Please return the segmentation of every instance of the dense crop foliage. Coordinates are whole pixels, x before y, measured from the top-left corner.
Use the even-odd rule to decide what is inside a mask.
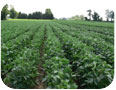
[[[1,37],[2,35],[1,49],[2,53],[1,54],[1,73],[3,81],[6,85],[12,88],[43,88],[62,89],[66,89],[87,88],[89,89],[94,88],[104,88],[106,87],[112,82],[114,74],[114,27],[112,23],[99,22],[77,21],[48,21],[26,20],[17,20],[13,21],[2,21],[2,32]]]

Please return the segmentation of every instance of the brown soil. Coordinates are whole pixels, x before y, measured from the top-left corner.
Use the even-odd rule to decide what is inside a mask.
[[[37,80],[38,85],[34,88],[37,89],[45,89],[46,87],[44,83],[45,82],[42,82],[43,77],[44,79],[45,73],[45,72],[42,65],[43,65],[44,61],[43,55],[44,57],[44,52],[45,42],[47,38],[46,35],[46,24],[45,26],[44,35],[42,43],[40,49],[40,53],[39,51],[40,55],[40,62],[38,66],[39,77],[38,75]]]

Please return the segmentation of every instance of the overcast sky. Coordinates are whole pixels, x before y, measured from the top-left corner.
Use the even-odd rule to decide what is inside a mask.
[[[52,11],[55,17],[57,18],[68,17],[66,18],[77,15],[82,15],[86,16],[87,14],[86,10],[87,11],[89,9],[96,11],[101,15],[99,16],[105,17],[105,11],[106,9],[113,10],[114,10],[115,3],[113,2],[116,0],[0,0],[0,4],[2,5],[0,5],[2,8],[5,4],[12,5],[13,5],[16,10],[16,11],[20,12],[19,11],[29,14],[28,13],[36,12],[34,11],[40,11],[44,13],[46,8],[50,8]]]

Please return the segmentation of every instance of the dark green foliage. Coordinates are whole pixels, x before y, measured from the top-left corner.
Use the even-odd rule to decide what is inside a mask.
[[[100,16],[99,15],[97,12],[94,12],[94,15],[93,13],[92,17],[94,21],[98,21]]]
[[[6,20],[7,18],[8,13],[9,13],[8,9],[8,5],[7,4],[2,8],[1,15],[1,20]]]
[[[85,20],[90,21],[91,21],[91,16],[93,19],[93,21],[103,21],[102,17],[100,17],[100,15],[96,12],[95,11],[93,15],[92,12],[92,10],[87,10],[89,18],[89,20],[86,16],[85,19]]]
[[[28,15],[28,19],[43,19],[43,16],[41,12],[35,12],[33,13]]]
[[[54,19],[53,12],[52,14],[51,9],[46,9],[45,13],[43,15],[42,12],[35,12],[31,13],[28,15],[25,13],[18,12],[20,13],[18,13],[12,5],[12,9],[11,7],[10,11],[8,11],[8,5],[6,4],[3,8],[1,12],[1,19],[4,20],[5,20],[9,12],[9,15],[10,13],[10,18],[14,18],[12,19],[16,18],[23,19]]]
[[[59,20],[53,21],[47,20],[49,21],[33,20],[23,20],[16,21],[11,20],[13,21],[3,21],[2,24],[2,43],[1,52],[2,50],[1,57],[1,75],[3,80],[5,84],[12,88],[33,88],[38,84],[38,78],[40,82],[40,79],[37,77],[43,73],[39,72],[38,74],[38,64],[40,64],[40,60],[42,61],[42,65],[41,70],[45,73],[41,79],[45,86],[45,88],[54,89],[74,89],[78,88],[89,89],[98,89],[107,87],[113,81],[114,73],[114,32],[113,27],[114,27],[112,23],[104,22],[85,21]],[[42,55],[41,53],[42,50]],[[41,58],[39,57],[42,56]]]
[[[114,20],[114,11],[110,11],[110,15],[111,21],[111,23],[113,18]]]
[[[12,32],[12,28],[9,28],[5,27],[9,31],[10,31],[7,36],[8,37],[10,36],[10,38],[7,43],[3,43],[6,40],[3,40],[2,44],[2,65],[1,63],[2,69],[2,78],[5,84],[12,88],[21,88],[19,89],[28,88],[33,88],[36,84],[37,86],[36,78],[38,75],[38,70],[39,56],[39,51],[38,46],[39,48],[41,43],[38,39],[38,36],[40,40],[41,40],[39,36],[41,36],[39,31],[39,35],[38,33],[38,30],[40,26],[38,28],[38,24],[40,23],[31,23],[31,26],[29,22],[16,22],[18,23],[11,22],[10,25],[12,27],[12,26],[15,27],[16,24],[17,28],[17,29],[14,28],[15,32],[14,33],[10,33]],[[3,32],[8,33],[2,29]],[[35,38],[33,37],[37,37],[37,39]],[[4,26],[2,26],[3,29]],[[4,37],[1,38],[4,39]],[[12,37],[11,35],[12,34]]]
[[[74,82],[72,78],[72,73],[71,66],[69,64],[69,60],[62,58],[57,57],[53,57],[49,60],[46,60],[44,65],[43,65],[47,74],[47,76],[42,80],[45,82],[47,82],[47,85],[49,89],[57,89],[55,88],[60,89],[76,89],[77,87],[77,86]]]
[[[24,13],[19,12],[18,17],[18,18],[23,19],[28,19],[26,18],[31,19],[54,19],[54,17],[50,9],[46,9],[46,10],[45,14],[42,14],[42,12],[35,12],[31,13],[28,15]]]
[[[22,19],[26,19],[28,17],[27,14],[19,12],[18,15],[18,17],[16,18]]]
[[[38,76],[37,68],[33,67],[33,65],[37,64],[34,62],[26,62],[23,60],[17,60],[16,64],[14,65],[18,65],[16,67],[12,69],[12,70],[4,80],[4,82],[9,84],[10,86],[11,87],[17,89],[15,88],[24,89],[31,88],[36,85],[36,81],[35,83],[36,78],[34,78]]]
[[[89,18],[90,16],[89,20],[91,20],[92,13],[91,15],[92,11],[91,10],[87,10],[88,14]]]
[[[43,17],[41,12],[34,12],[33,14],[33,18],[36,19],[42,19]]]
[[[87,22],[88,20],[88,18],[86,17],[84,17]]]
[[[43,16],[44,19],[54,19],[54,17],[51,11],[51,9],[46,9],[45,14]]]
[[[10,18],[14,18],[13,19],[17,17],[17,13],[15,9],[14,8],[13,6],[10,10]]]
[[[33,16],[33,14],[29,14],[28,17],[28,19],[34,19]]]
[[[114,74],[114,67],[113,62],[114,64],[113,46],[112,45],[114,44],[110,44],[111,46],[107,45],[110,43],[103,41],[105,40],[98,40],[99,36],[92,38],[92,36],[88,33],[93,33],[86,30],[90,29],[87,25],[87,27],[84,31],[84,26],[79,27],[79,25],[74,23],[74,21],[56,21],[61,23],[60,25],[58,24],[57,23],[56,27],[59,27],[59,29],[54,27],[53,29],[56,34],[57,35],[58,35],[61,40],[63,45],[64,45],[63,48],[65,53],[65,57],[70,60],[71,66],[72,64],[72,69],[74,73],[75,76],[76,74],[77,81],[76,81],[79,88],[91,88],[89,89],[96,88],[102,88],[106,87],[112,82]],[[86,43],[91,43],[91,45],[85,43],[87,39],[89,41]],[[68,24],[67,26],[65,25],[63,27],[63,24]],[[78,27],[79,28],[74,28],[74,26]],[[95,31],[93,34],[94,37],[95,33]],[[93,27],[95,28],[97,29],[97,27]],[[102,30],[104,29],[102,28],[101,28]],[[98,35],[98,34],[99,33],[95,34]],[[100,39],[102,39],[101,36]],[[94,30],[93,28],[91,29]],[[55,26],[55,24],[53,25]],[[107,37],[106,35],[105,37]],[[111,33],[111,30],[110,31]],[[112,31],[113,33],[113,30]],[[91,47],[92,46],[94,47]],[[93,52],[94,51],[96,52]],[[98,53],[100,54],[97,54]]]
[[[45,79],[44,77],[43,82],[47,82],[46,83],[47,88],[58,89],[76,89],[77,87],[78,86],[74,83],[73,78],[71,67],[70,63],[69,65],[69,60],[64,58],[62,57],[64,57],[64,53],[62,49],[62,45],[59,40],[55,35],[50,27],[50,26],[45,27],[47,28],[47,40],[45,42],[46,47],[45,48],[45,56],[44,54],[45,64],[43,66],[45,70],[46,74]]]

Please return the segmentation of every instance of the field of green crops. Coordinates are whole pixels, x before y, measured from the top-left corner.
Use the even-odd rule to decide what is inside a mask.
[[[112,23],[103,22],[83,21],[58,20],[9,20],[7,21],[2,21],[1,24],[1,60],[1,73],[3,81],[6,85],[12,88],[20,88],[18,89],[25,88],[36,88],[40,89],[44,88],[59,89],[73,89],[82,88],[91,89],[96,88],[94,89],[104,88],[111,84],[113,80],[114,72],[114,24]]]

